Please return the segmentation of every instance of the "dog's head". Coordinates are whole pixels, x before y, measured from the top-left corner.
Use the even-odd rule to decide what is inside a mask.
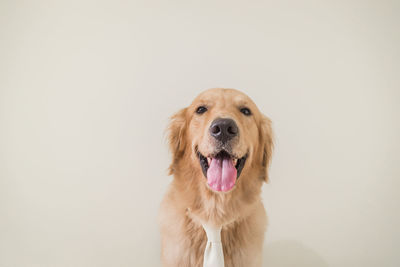
[[[268,178],[267,173],[273,147],[271,126],[270,120],[262,114],[252,100],[242,92],[232,89],[217,89],[205,90],[194,100],[190,106],[181,110],[172,117],[169,129],[169,143],[173,158],[169,173],[174,174],[182,168],[189,168],[197,172],[207,186],[212,190],[218,192],[229,192],[237,185],[239,176],[245,179],[261,179],[267,182]]]

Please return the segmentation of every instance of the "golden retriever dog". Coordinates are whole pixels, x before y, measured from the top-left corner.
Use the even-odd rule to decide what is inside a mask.
[[[266,213],[260,197],[262,183],[268,181],[268,168],[273,147],[273,140],[270,120],[261,114],[254,102],[246,95],[238,90],[217,88],[204,91],[188,107],[181,110],[172,116],[168,130],[169,147],[172,153],[172,161],[169,171],[174,177],[169,189],[162,202],[159,216],[161,235],[161,259],[164,267],[203,267],[203,256],[207,239],[202,223],[222,227],[221,239],[226,267],[244,267],[261,266],[263,241],[267,220]]]

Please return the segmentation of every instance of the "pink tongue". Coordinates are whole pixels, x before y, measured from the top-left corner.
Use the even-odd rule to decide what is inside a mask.
[[[207,180],[208,184],[213,190],[218,191],[223,191],[225,192],[231,190],[235,184],[237,176],[237,170],[233,164],[231,159],[227,158],[222,159],[220,158],[212,158],[210,165],[207,171]]]

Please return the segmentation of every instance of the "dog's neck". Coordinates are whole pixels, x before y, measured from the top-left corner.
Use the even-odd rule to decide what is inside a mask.
[[[194,188],[197,192],[194,194],[190,194],[190,190],[184,190],[179,192],[182,198],[182,201],[186,200],[184,208],[186,209],[189,217],[195,222],[200,225],[207,223],[216,226],[225,226],[230,225],[236,222],[239,222],[251,214],[256,206],[261,201],[260,194],[261,191],[248,193],[245,188],[239,186],[229,193],[224,193],[214,192],[205,185],[202,186]]]
[[[237,218],[236,218],[229,220],[224,219],[224,220],[214,218],[214,219],[207,218],[198,213],[193,212],[191,208],[188,207],[186,210],[186,215],[190,221],[194,222],[195,224],[199,226],[210,225],[214,227],[220,227],[224,228],[226,227],[230,227],[234,224],[239,222],[241,220]]]

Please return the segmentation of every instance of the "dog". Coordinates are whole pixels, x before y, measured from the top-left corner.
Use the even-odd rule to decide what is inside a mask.
[[[161,237],[161,259],[163,267],[203,267],[203,256],[207,241],[207,236],[201,224],[206,224],[222,227],[221,236],[225,265],[227,267],[243,267],[262,266],[262,250],[267,221],[266,213],[260,197],[262,184],[268,181],[268,170],[273,148],[273,137],[270,119],[263,115],[251,99],[243,93],[234,89],[215,88],[204,91],[194,99],[190,106],[182,109],[172,116],[167,130],[169,147],[172,154],[172,161],[168,173],[174,177],[166,194],[161,203],[159,218]]]

